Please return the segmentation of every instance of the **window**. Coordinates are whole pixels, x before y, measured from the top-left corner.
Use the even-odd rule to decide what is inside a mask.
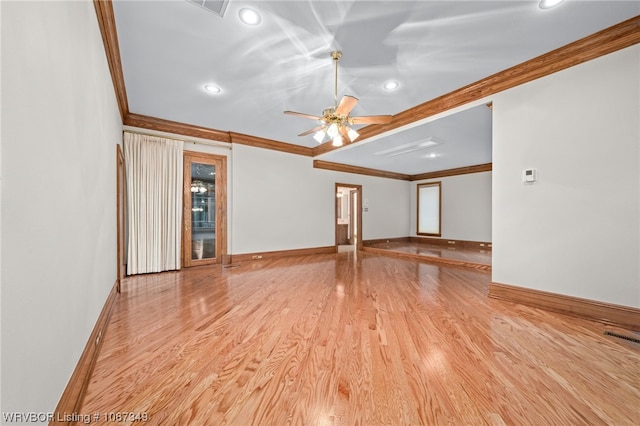
[[[417,234],[428,236],[441,236],[441,182],[432,182],[417,185]]]

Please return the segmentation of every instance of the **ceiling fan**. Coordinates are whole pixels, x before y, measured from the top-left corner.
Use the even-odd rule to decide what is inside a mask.
[[[331,56],[335,64],[334,105],[323,110],[322,116],[318,116],[291,111],[284,111],[285,114],[295,115],[320,121],[321,125],[300,134],[297,136],[305,136],[315,132],[314,138],[318,143],[322,143],[327,135],[331,139],[333,146],[342,146],[344,142],[349,143],[353,142],[359,135],[357,131],[349,126],[356,124],[384,124],[389,123],[392,119],[392,115],[384,115],[352,117],[349,114],[359,100],[352,96],[346,95],[341,99],[339,105],[337,96],[338,68],[338,62],[342,55],[342,51],[332,51]]]

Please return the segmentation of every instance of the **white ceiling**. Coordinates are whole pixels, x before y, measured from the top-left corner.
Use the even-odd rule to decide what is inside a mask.
[[[360,99],[351,115],[395,114],[640,14],[640,1],[566,1],[555,9],[541,10],[536,1],[346,1],[326,0],[252,1],[230,0],[223,18],[186,0],[113,1],[124,76],[130,112],[215,129],[246,134],[309,147],[318,146],[312,135],[300,138],[296,135],[318,125],[313,120],[282,114],[286,109],[317,115],[333,104],[334,74],[331,50],[344,51],[339,64],[338,96],[351,95]],[[408,174],[414,174],[491,162],[491,110],[482,105],[452,115],[322,155],[323,160]],[[379,152],[431,137],[441,141],[439,145],[401,155],[385,156]],[[237,12],[246,6],[259,11],[262,24],[252,27],[241,23]],[[222,94],[212,96],[202,88],[208,82],[222,87]],[[391,78],[401,83],[399,90],[385,91],[381,85]]]

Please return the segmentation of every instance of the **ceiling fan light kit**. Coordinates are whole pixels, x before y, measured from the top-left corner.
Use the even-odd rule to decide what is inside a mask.
[[[291,111],[284,111],[285,114],[294,115],[317,120],[322,124],[297,136],[306,136],[314,132],[314,138],[318,143],[322,143],[327,135],[332,141],[332,145],[338,147],[344,144],[353,142],[360,134],[350,126],[356,124],[387,124],[392,120],[392,115],[350,117],[350,113],[357,103],[358,99],[352,96],[346,95],[338,102],[337,90],[338,78],[338,62],[342,56],[342,51],[332,51],[331,57],[335,64],[334,105],[323,110],[322,116],[316,116],[308,114]]]

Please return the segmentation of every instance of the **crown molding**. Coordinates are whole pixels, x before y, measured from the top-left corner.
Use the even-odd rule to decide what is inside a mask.
[[[125,118],[123,124],[126,126],[169,133],[177,135],[188,136],[214,141],[235,144],[241,144],[259,148],[263,148],[300,155],[312,157],[312,149],[310,148],[286,143],[254,136],[231,132],[224,131],[156,118],[133,113],[129,113]]]
[[[383,125],[369,125],[359,130],[360,136],[358,140],[351,143],[359,143],[369,138],[483,98],[502,91],[636,44],[640,43],[640,15],[613,26],[476,82],[396,114],[390,123]],[[338,149],[328,142],[313,148],[280,142],[253,136],[179,123],[130,113],[125,87],[112,2],[111,0],[94,0],[94,5],[123,123],[127,125],[227,142],[232,142],[313,157]],[[387,173],[372,169],[360,168],[378,173]],[[151,127],[150,126],[168,126],[172,129]]]
[[[123,125],[164,132],[201,138],[216,141],[241,144],[307,156],[312,156],[311,148],[243,134],[230,132],[198,126],[133,113],[129,111],[118,40],[112,1],[108,0],[94,0],[94,5],[100,30],[120,112],[123,121]]]
[[[531,81],[636,44],[640,43],[640,16],[635,17],[564,46],[512,67],[394,115],[390,123],[382,125],[370,125],[358,130],[360,137],[351,144],[360,143],[369,138],[469,103]],[[338,149],[328,142],[314,148],[314,157]]]
[[[229,132],[230,138],[232,143],[246,145],[254,147],[274,150],[304,156],[312,157],[312,148],[263,138],[234,132]]]
[[[350,165],[319,160],[313,160],[313,168],[364,175],[393,179],[409,181],[414,181],[438,178],[483,172],[492,171],[492,163],[488,163],[476,165],[419,174],[411,175],[375,169],[361,167]]]
[[[194,137],[222,142],[231,142],[231,136],[228,132],[171,121],[133,113],[129,113],[124,118],[123,125],[158,131]]]
[[[386,178],[409,181],[411,177],[410,175],[386,171],[343,164],[330,162],[321,160],[313,160],[313,166],[314,168],[350,173]]]
[[[410,176],[410,180],[414,181],[439,178],[453,176],[475,173],[490,171],[492,171],[492,163],[487,163],[476,165],[450,169],[413,175]]]
[[[109,68],[122,121],[129,113],[127,96],[125,87],[118,41],[112,1],[94,0],[94,5],[106,55]]]

